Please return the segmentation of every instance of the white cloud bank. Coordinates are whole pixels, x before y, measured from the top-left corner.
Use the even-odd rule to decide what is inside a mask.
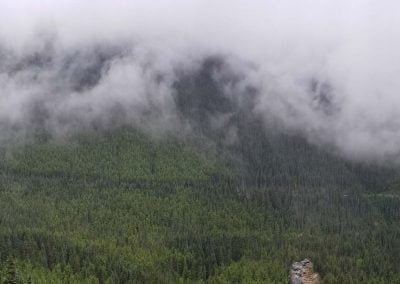
[[[178,119],[174,110],[173,86],[178,70],[189,70],[197,67],[202,58],[216,54],[224,56],[242,76],[242,84],[257,88],[259,95],[255,112],[262,114],[266,119],[276,118],[287,128],[302,131],[310,141],[329,143],[350,156],[397,161],[400,150],[400,2],[387,0],[292,1],[246,0],[150,0],[144,1],[124,0],[41,0],[1,0],[0,6],[0,126],[5,134],[10,129],[22,132],[30,123],[32,105],[45,113],[38,119],[55,131],[64,132],[63,127],[70,129],[95,120],[107,120],[108,110],[118,108],[129,109],[127,120],[157,128],[157,122],[169,122],[172,126]],[[153,120],[143,119],[143,113],[151,106],[159,111]],[[79,80],[86,75],[84,88]]]

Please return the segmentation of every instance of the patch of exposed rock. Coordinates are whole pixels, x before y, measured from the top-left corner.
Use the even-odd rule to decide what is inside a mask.
[[[291,268],[289,278],[290,276],[290,284],[319,284],[321,283],[320,279],[319,274],[314,272],[313,269],[313,265],[311,261],[307,259],[305,259],[300,262],[297,262],[293,263]]]

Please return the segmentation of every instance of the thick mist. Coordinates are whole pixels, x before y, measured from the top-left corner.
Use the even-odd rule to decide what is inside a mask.
[[[6,0],[0,2],[0,133],[2,141],[11,137],[24,137],[43,127],[55,136],[68,134],[85,128],[112,127],[118,124],[128,123],[157,134],[168,133],[187,133],[200,130],[188,122],[186,106],[190,105],[190,115],[208,121],[206,127],[226,129],[226,141],[235,140],[235,127],[230,122],[232,117],[245,113],[259,117],[267,127],[272,124],[283,130],[302,134],[312,143],[331,146],[350,158],[398,162],[400,150],[400,23],[400,4],[396,1],[225,1],[195,0],[103,1],[50,1]],[[188,94],[187,84],[192,76],[204,78],[204,86],[208,86],[210,81],[219,88],[201,88],[195,96]],[[204,107],[208,111],[196,111],[192,106]],[[202,95],[208,98],[194,103]]]

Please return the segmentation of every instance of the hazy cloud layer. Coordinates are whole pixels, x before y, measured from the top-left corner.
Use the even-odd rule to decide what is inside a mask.
[[[263,116],[266,122],[274,120],[287,129],[304,133],[309,140],[315,143],[328,143],[350,156],[397,161],[400,150],[400,6],[399,1],[343,1],[294,1],[189,0],[131,1],[115,0],[57,1],[3,0],[0,4],[0,136],[23,135],[38,123],[57,133],[65,133],[91,124],[111,125],[120,120],[150,128],[156,132],[185,127],[177,112],[174,98],[175,84],[182,74],[189,74],[202,66],[202,61],[211,56],[221,56],[229,67],[214,73],[214,79],[220,83],[227,97],[235,100],[240,104],[247,101],[246,96],[256,96],[254,106],[245,109]],[[223,124],[227,114],[213,118],[217,124]]]

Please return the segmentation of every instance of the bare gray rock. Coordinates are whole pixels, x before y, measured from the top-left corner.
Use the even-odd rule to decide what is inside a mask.
[[[293,284],[318,284],[320,283],[320,279],[319,274],[314,272],[313,269],[313,264],[309,259],[305,259],[300,262],[297,262],[293,263],[291,268],[289,277],[290,279],[290,283]]]

